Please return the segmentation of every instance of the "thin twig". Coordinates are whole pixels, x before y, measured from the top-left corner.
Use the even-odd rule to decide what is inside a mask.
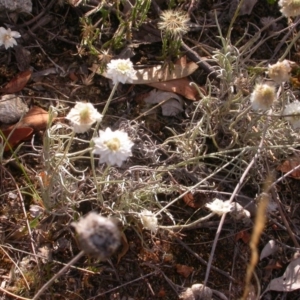
[[[30,236],[30,240],[32,251],[34,255],[34,258],[36,262],[38,267],[39,267],[38,260],[36,259],[36,255],[35,246],[33,240],[30,224],[28,219],[27,216],[26,210],[23,197],[18,185],[13,176],[7,170],[7,174],[9,175],[17,190],[17,192],[20,198],[22,210],[25,217],[25,220],[29,236]],[[4,170],[6,171],[5,168]]]
[[[21,25],[18,26],[18,28],[20,28],[28,26],[35,22],[37,22],[46,12],[50,10],[55,3],[57,3],[57,0],[52,0],[39,14],[30,20],[26,22],[25,22]]]
[[[43,294],[46,289],[50,287],[50,285],[64,273],[68,270],[71,265],[75,263],[84,255],[84,251],[81,251],[67,264],[56,274],[47,282],[42,286],[42,287],[32,299],[32,300],[36,300]]]
[[[13,299],[27,300],[31,300],[31,299],[19,296],[10,292],[6,290],[0,286],[0,291],[1,291],[13,297],[15,298]],[[2,300],[2,297],[1,298]]]
[[[201,223],[211,218],[216,214],[214,213],[210,213],[210,214],[204,217],[200,218],[197,220],[191,223],[187,224],[180,225],[166,226],[160,226],[158,227],[162,229],[175,230],[173,231],[182,230],[190,230],[196,228]]]
[[[242,186],[243,183],[250,170],[254,164],[261,152],[261,150],[263,146],[267,129],[269,125],[269,122],[266,122],[262,133],[262,137],[257,149],[256,153],[247,167],[243,173],[230,198],[228,203],[231,203]],[[204,283],[205,287],[207,284],[214,255],[218,240],[227,214],[223,214],[221,218],[219,226],[217,230],[213,244],[209,258],[208,265],[206,272]],[[270,110],[269,115],[273,112]]]
[[[117,290],[123,287],[135,282],[140,281],[140,280],[150,276],[154,275],[158,273],[159,272],[155,271],[140,277],[121,285],[106,291],[100,294],[97,294],[99,295],[86,299],[88,300],[92,300],[96,298],[104,295]]]
[[[181,245],[197,259],[204,265],[206,266],[208,265],[207,261],[206,261],[196,253],[189,247],[183,242],[180,239],[173,235],[173,236],[177,242]],[[226,272],[214,266],[211,266],[211,269],[221,274],[226,277],[230,280],[234,282],[236,282],[236,279],[231,276]]]
[[[292,231],[281,206],[280,200],[277,193],[276,194],[274,186],[271,190],[272,197],[275,201],[277,204],[278,209],[281,216],[283,222],[289,235],[293,242],[295,246],[299,248],[300,246],[296,238],[295,239],[295,235]]]
[[[203,70],[209,74],[209,76],[213,77],[215,80],[220,81],[220,78],[217,77],[218,75],[216,71],[205,61],[193,50],[187,45],[182,41],[181,43],[181,47],[186,51],[186,55],[194,62],[200,66]]]

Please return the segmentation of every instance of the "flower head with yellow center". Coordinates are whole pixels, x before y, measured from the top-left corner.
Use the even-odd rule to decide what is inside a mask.
[[[179,38],[181,37],[188,32],[189,28],[188,24],[189,24],[190,19],[187,13],[183,11],[177,10],[167,10],[162,12],[160,16],[161,21],[157,23],[159,29],[163,32],[174,37],[175,38]]]
[[[102,120],[102,116],[94,107],[91,103],[89,103],[77,102],[75,106],[70,111],[66,117],[71,123],[71,127],[72,126],[75,133],[83,133],[89,130],[94,123]]]
[[[99,163],[105,163],[109,165],[116,165],[120,167],[127,158],[132,155],[131,150],[133,143],[129,138],[127,133],[119,130],[113,131],[107,127],[105,131],[99,130],[99,137],[93,138],[94,146],[93,154],[100,155]]]
[[[14,46],[15,45],[17,45],[15,38],[20,38],[21,36],[19,32],[15,31],[11,31],[11,29],[10,28],[6,29],[4,27],[0,27],[0,46],[4,45],[5,49],[7,49]]]
[[[132,62],[128,59],[113,59],[107,65],[107,69],[106,76],[112,80],[114,84],[123,83],[123,84],[132,82],[135,76],[136,72],[133,67],[133,66]]]
[[[271,85],[263,83],[261,83],[256,85],[250,97],[251,104],[253,110],[265,110],[263,111],[270,109],[272,105],[276,99],[275,87]]]

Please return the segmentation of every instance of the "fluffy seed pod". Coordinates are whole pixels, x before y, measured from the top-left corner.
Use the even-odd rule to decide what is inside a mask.
[[[180,295],[180,299],[185,300],[199,300],[197,299],[206,300],[211,300],[212,298],[212,291],[210,288],[202,286],[204,285],[202,284],[193,284],[191,288],[189,288],[184,292]]]
[[[272,105],[276,98],[275,89],[273,86],[266,84],[257,84],[254,89],[250,97],[251,105],[252,103],[252,108],[255,110],[265,110],[263,111],[270,109]]]
[[[286,17],[291,17],[300,15],[300,2],[297,0],[280,0],[278,3],[278,4],[281,8],[280,10],[282,14]]]
[[[270,65],[268,67],[268,73],[269,77],[277,83],[279,84],[288,81],[290,78],[291,66],[287,60],[283,60],[282,62],[277,62],[276,64]]]
[[[283,115],[286,115],[285,119],[286,118],[294,129],[300,128],[300,102],[296,101],[295,102],[288,104],[285,108],[283,112]]]
[[[120,232],[117,226],[113,220],[108,218],[102,217],[96,213],[92,212],[86,216],[81,218],[78,222],[74,222],[71,224],[75,229],[77,233],[79,243],[81,248],[86,254],[91,255],[98,258],[102,260],[106,260],[116,251],[120,244]]]

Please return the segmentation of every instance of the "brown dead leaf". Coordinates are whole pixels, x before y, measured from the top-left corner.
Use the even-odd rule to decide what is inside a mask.
[[[14,147],[22,141],[29,139],[34,131],[45,130],[47,125],[49,115],[46,111],[39,107],[36,106],[31,108],[21,121],[16,124],[1,129],[5,137],[7,137],[11,134],[8,140],[9,146]],[[5,152],[11,148],[7,145],[5,148]]]
[[[121,241],[122,247],[121,251],[118,255],[117,263],[118,265],[120,261],[123,256],[128,252],[129,248],[129,246],[126,235],[125,235],[123,231],[121,234]]]
[[[164,82],[149,83],[148,85],[164,91],[174,92],[175,93],[179,94],[190,100],[191,100],[195,101],[200,99],[200,96],[198,92],[194,86],[190,86],[190,82],[191,81],[186,78],[179,78],[181,79],[177,79]],[[199,88],[205,96],[206,92],[203,88],[199,87]]]
[[[248,244],[250,242],[251,236],[248,232],[249,231],[244,230],[239,232],[235,235],[235,241],[241,240],[246,244]]]
[[[163,288],[165,287],[160,287],[160,289],[158,293],[157,292],[157,297],[160,298],[165,298],[167,294],[165,289]]]
[[[21,72],[16,76],[10,80],[10,81],[4,88],[0,89],[0,92],[4,94],[10,94],[18,92],[22,90],[25,86],[31,77],[32,72],[31,70],[28,70]]]
[[[70,81],[77,82],[79,78],[78,77],[75,73],[76,72],[70,72],[69,74],[69,78],[72,80]]]
[[[183,200],[185,203],[187,205],[192,208],[196,209],[201,208],[207,203],[209,202],[209,198],[207,194],[198,192],[193,193],[189,192],[183,196]],[[182,193],[185,191],[181,190],[180,189],[180,193]]]
[[[176,264],[176,269],[177,273],[179,273],[181,275],[186,278],[190,276],[190,275],[194,270],[194,268],[186,265]]]
[[[21,126],[27,126],[33,128],[34,131],[45,130],[48,122],[49,116],[48,112],[41,108],[37,106],[33,106],[24,117],[17,125],[18,127]]]
[[[33,129],[29,127],[17,127],[19,128],[14,128],[2,129],[0,135],[2,135],[3,134],[7,140],[7,144],[5,146],[4,150],[7,151],[19,144],[21,142],[30,138],[33,132]]]
[[[285,173],[286,173],[299,166],[300,164],[300,156],[296,156],[296,155],[285,161],[280,165],[277,168],[277,170],[282,172]],[[300,179],[300,166],[299,168],[295,170],[290,174],[288,176],[296,179]]]
[[[282,269],[283,267],[282,263],[279,261],[274,262],[276,263],[272,263],[268,264],[265,268],[264,266],[264,269],[267,270]]]
[[[190,192],[186,194],[182,197],[184,198],[182,198],[186,205],[188,205],[188,206],[193,208],[197,208],[197,206],[195,204],[193,194]]]
[[[136,73],[131,83],[134,84],[148,84],[158,82],[163,82],[167,81],[186,77],[192,74],[198,67],[197,63],[191,62],[185,65],[181,63],[179,64],[174,64],[171,68],[167,66],[164,69],[162,65],[160,65],[136,70]],[[90,70],[107,78],[108,78],[106,72],[107,71],[101,72],[99,64],[94,64]]]

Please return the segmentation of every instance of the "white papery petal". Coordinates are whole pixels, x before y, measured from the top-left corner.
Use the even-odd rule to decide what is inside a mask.
[[[100,155],[99,163],[106,163],[109,165],[116,165],[120,167],[127,158],[132,155],[131,150],[133,143],[129,138],[127,133],[119,130],[113,131],[112,132],[110,128],[106,128],[105,132],[101,130],[99,132],[99,137],[93,138],[94,146],[93,154]]]

